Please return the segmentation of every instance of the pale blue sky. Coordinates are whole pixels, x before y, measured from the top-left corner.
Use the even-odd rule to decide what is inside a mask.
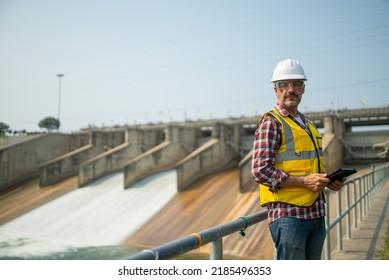
[[[61,130],[68,133],[90,125],[119,125],[150,122],[191,120],[227,117],[250,116],[263,113],[272,108],[276,101],[270,80],[274,68],[278,61],[289,57],[300,60],[308,78],[306,89],[300,108],[301,112],[345,108],[380,107],[389,105],[388,89],[389,79],[389,0],[308,1],[198,0],[185,1],[129,0],[94,1],[90,0],[0,0],[0,121],[10,125],[11,129],[25,129],[39,132],[38,121],[47,116],[58,117],[58,73],[63,73],[61,92]]]

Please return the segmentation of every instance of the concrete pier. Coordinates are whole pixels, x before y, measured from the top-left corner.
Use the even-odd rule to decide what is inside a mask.
[[[69,134],[50,133],[40,135],[10,146],[0,148],[0,191],[10,189],[14,186],[22,182],[30,179],[39,176],[39,166],[49,161],[78,149],[88,144],[89,140],[89,133],[83,133]]]
[[[77,174],[80,164],[102,153],[107,150],[117,146],[124,142],[124,132],[119,130],[120,131],[92,131],[89,135],[90,139],[88,144],[78,149],[49,161],[40,166],[39,171],[40,186],[46,186],[60,181],[69,177]]]
[[[89,183],[104,176],[115,172],[122,171],[127,162],[159,144],[163,141],[165,136],[164,127],[150,129],[141,129],[133,128],[125,130],[125,142],[86,161],[81,164],[78,171],[79,187],[84,186]]]

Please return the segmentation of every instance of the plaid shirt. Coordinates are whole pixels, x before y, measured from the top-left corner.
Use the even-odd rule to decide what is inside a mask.
[[[258,125],[255,135],[252,162],[252,176],[255,181],[264,185],[268,186],[270,191],[275,193],[281,188],[280,184],[287,179],[289,175],[283,171],[275,168],[275,155],[281,144],[281,125],[274,117],[267,115]],[[267,207],[268,211],[268,222],[271,223],[281,217],[293,217],[301,219],[314,219],[326,216],[325,215],[325,200],[322,192],[320,192],[317,200],[310,207],[303,207],[280,202],[268,203]],[[294,119],[282,105],[278,104],[275,107],[282,116],[286,116],[290,115]],[[304,123],[307,124],[308,120],[306,116],[299,112],[299,115]]]

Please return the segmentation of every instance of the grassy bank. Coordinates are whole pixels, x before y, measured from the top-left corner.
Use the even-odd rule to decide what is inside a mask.
[[[386,236],[385,240],[384,245],[380,252],[380,256],[382,260],[389,260],[389,227],[388,227],[386,232]]]

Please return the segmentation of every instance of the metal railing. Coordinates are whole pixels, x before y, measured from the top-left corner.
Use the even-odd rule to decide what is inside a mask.
[[[345,217],[346,221],[346,237],[350,238],[351,235],[350,230],[357,227],[379,193],[387,180],[389,176],[389,163],[372,166],[372,172],[355,178],[345,182],[345,186],[344,191],[338,192],[327,193],[327,214],[331,206],[330,207],[331,196],[336,195],[337,208],[336,213],[336,217],[330,221],[330,215],[326,214],[326,227],[327,235],[324,247],[324,259],[330,259],[331,247],[331,241],[330,232],[335,226],[337,229],[337,236],[336,243],[338,250],[342,250],[342,243],[343,233],[342,222]],[[213,227],[157,247],[146,250],[127,258],[129,260],[161,260],[172,259],[191,251],[197,249],[206,244],[210,243],[210,260],[219,260],[223,259],[223,237],[239,232],[243,235],[246,228],[261,222],[267,219],[267,215],[266,210],[242,217],[233,221]],[[342,200],[346,202],[345,209],[342,209]],[[349,200],[351,195],[352,201]]]
[[[129,257],[130,260],[160,260],[171,259],[198,248],[206,244],[210,243],[210,259],[215,260],[222,259],[223,255],[223,247],[222,238],[228,235],[238,232],[244,235],[244,230],[248,227],[267,219],[267,215],[266,210],[242,217],[241,217],[233,221],[217,226],[205,230],[157,247],[150,249]]]
[[[371,207],[375,199],[379,194],[387,181],[389,177],[389,163],[372,165],[372,172],[359,176],[345,182],[345,185],[340,192],[332,192],[327,189],[327,204],[326,227],[326,238],[324,246],[324,258],[327,260],[331,259],[331,230],[336,227],[336,245],[339,252],[343,251],[343,238],[345,237],[349,239],[351,238],[351,230],[356,229],[361,222],[363,217]],[[332,221],[330,215],[332,196],[335,196],[336,206],[336,217]],[[343,235],[344,230],[347,232]]]

